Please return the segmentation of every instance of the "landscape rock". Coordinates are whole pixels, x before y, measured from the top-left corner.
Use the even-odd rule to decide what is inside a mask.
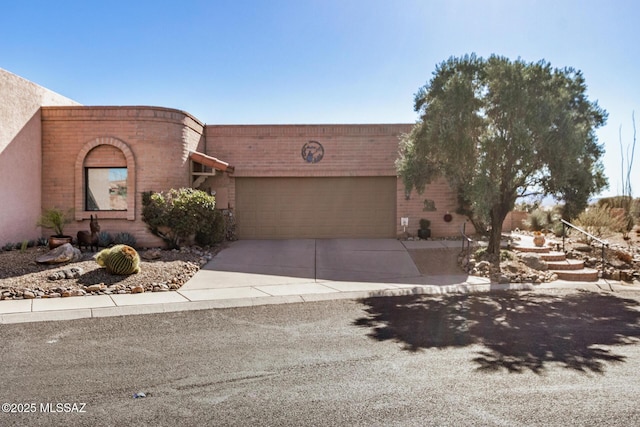
[[[66,243],[52,250],[47,253],[40,256],[35,261],[42,264],[55,264],[71,262],[80,260],[82,257],[80,250],[74,247],[70,243]]]
[[[141,254],[141,258],[148,260],[153,260],[161,258],[161,251],[158,249],[149,249]]]
[[[131,287],[131,293],[141,293],[145,292],[145,290],[143,286],[141,285],[138,285]]]
[[[491,267],[491,263],[488,261],[481,261],[477,263],[475,267],[479,270],[483,270],[488,269]]]
[[[26,290],[23,293],[23,297],[26,299],[34,299],[36,296],[32,291]]]
[[[89,292],[98,292],[106,288],[106,286],[105,285],[101,283],[102,284],[97,284],[91,285],[86,287],[86,291]]]
[[[71,279],[80,277],[84,271],[81,267],[73,267],[57,271],[48,276],[48,280],[52,280]]]
[[[548,266],[546,262],[542,260],[537,256],[532,254],[525,254],[520,255],[520,260],[527,266],[535,270],[544,271],[548,271]]]

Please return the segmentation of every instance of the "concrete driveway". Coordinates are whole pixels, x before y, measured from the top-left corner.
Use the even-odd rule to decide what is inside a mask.
[[[204,267],[199,275],[188,283],[188,289],[224,287],[238,287],[253,286],[257,283],[264,285],[275,285],[301,283],[340,282],[358,282],[404,284],[433,284],[434,280],[440,284],[447,284],[463,282],[468,278],[460,272],[453,277],[450,271],[439,271],[434,274],[442,279],[438,280],[416,265],[416,260],[420,265],[425,249],[436,249],[433,253],[446,251],[446,257],[454,260],[458,242],[423,241],[419,242],[404,242],[394,239],[301,239],[297,240],[242,240],[233,242]]]

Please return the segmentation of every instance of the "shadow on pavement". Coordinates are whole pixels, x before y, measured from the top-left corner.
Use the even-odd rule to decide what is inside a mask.
[[[404,344],[405,349],[412,352],[430,348],[464,347],[475,344],[485,346],[473,360],[483,372],[505,369],[510,372],[529,370],[541,374],[549,363],[558,363],[573,370],[603,373],[606,363],[624,362],[626,358],[603,346],[639,343],[640,333],[640,302],[607,294],[581,293],[562,296],[503,292],[492,294],[452,295],[437,297],[416,295],[397,297],[378,297],[361,300],[366,306],[367,316],[357,319],[354,324],[371,330],[368,336],[379,341],[392,340]]]

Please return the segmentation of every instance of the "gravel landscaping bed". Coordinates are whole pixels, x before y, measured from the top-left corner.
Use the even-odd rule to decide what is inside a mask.
[[[93,260],[94,253],[85,252],[81,261],[65,264],[49,265],[35,263],[37,257],[48,252],[48,248],[44,247],[29,248],[23,252],[19,250],[0,251],[0,300],[78,296],[93,294],[118,294],[177,290],[185,283],[223,247],[205,249],[195,247],[178,250],[157,250],[139,251],[141,258],[141,273],[125,276],[110,275]]]

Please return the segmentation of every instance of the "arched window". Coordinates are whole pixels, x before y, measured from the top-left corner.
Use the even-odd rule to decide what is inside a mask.
[[[99,138],[86,144],[78,155],[76,163],[76,191],[75,196],[76,216],[77,220],[85,219],[94,212],[99,211],[101,218],[119,218],[135,220],[135,165],[133,154],[127,145],[123,142],[114,138]]]

